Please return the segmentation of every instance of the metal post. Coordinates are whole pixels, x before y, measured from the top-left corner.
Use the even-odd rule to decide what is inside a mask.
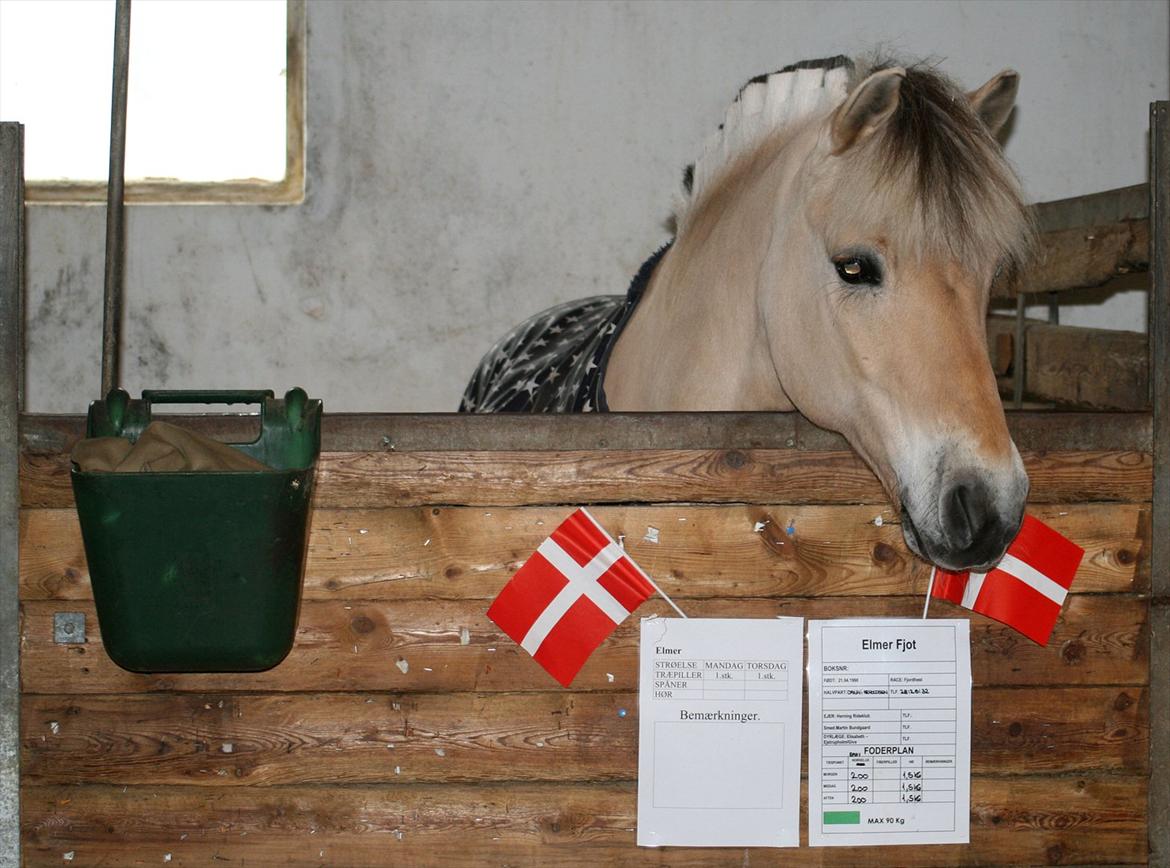
[[[17,866],[20,861],[19,645],[18,582],[19,546],[19,415],[23,406],[24,242],[23,125],[6,121],[0,124],[0,866]]]
[[[1148,804],[1149,865],[1170,866],[1170,284],[1170,106],[1170,101],[1151,103],[1150,124],[1150,198],[1151,278],[1149,317],[1150,396],[1153,418],[1153,448],[1154,480],[1151,513],[1151,550],[1149,732],[1150,774]]]
[[[1017,301],[1013,357],[1013,408],[1022,410],[1025,386],[1025,374],[1026,356],[1025,352],[1026,338],[1025,316],[1026,310],[1026,294],[1021,291],[1017,296]]]
[[[110,135],[110,153],[108,183],[102,351],[101,396],[104,397],[121,383],[120,354],[123,313],[124,252],[125,244],[124,207],[124,175],[130,24],[130,0],[118,0],[116,12]]]

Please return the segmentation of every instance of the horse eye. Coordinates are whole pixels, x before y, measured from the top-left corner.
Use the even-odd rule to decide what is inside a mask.
[[[879,286],[882,280],[882,275],[880,267],[871,257],[862,255],[854,255],[834,260],[834,265],[841,280],[850,285],[858,285]]]

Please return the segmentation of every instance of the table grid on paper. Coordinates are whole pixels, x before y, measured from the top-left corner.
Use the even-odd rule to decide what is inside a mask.
[[[956,678],[954,662],[835,661],[823,666],[823,750],[821,776],[824,805],[852,805],[886,803],[952,803],[955,798],[956,756]]]
[[[787,661],[778,660],[674,659],[665,658],[654,660],[654,696],[659,699],[676,700],[748,700],[787,701],[789,696]]]

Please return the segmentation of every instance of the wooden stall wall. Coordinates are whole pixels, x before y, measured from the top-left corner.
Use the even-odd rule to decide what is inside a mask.
[[[561,688],[484,616],[489,601],[571,507],[585,503],[691,616],[920,616],[929,569],[910,555],[874,477],[840,441],[790,417],[612,417],[606,420],[335,417],[327,419],[297,642],[288,659],[273,671],[248,675],[134,675],[117,668],[103,653],[63,454],[77,422],[47,420],[23,450],[20,579],[22,663],[22,838],[27,864],[622,865],[809,864],[923,865],[1145,863],[1147,838],[1151,437],[1149,415],[1061,416],[1022,413],[1011,418],[1032,482],[1030,510],[1088,551],[1050,646],[1041,648],[993,621],[972,614],[973,714],[971,844],[948,846],[774,850],[636,848],[637,618],[628,619],[591,659],[570,690]],[[52,618],[60,611],[86,614],[87,643],[55,644]],[[635,615],[671,614],[662,600],[650,599]],[[938,601],[934,615],[961,618],[966,612]]]
[[[1035,402],[1137,411],[1126,413],[1010,413],[1010,424],[1032,480],[1030,511],[1085,547],[1087,552],[1050,645],[1044,649],[980,615],[971,615],[973,678],[971,844],[960,846],[772,850],[641,849],[634,846],[637,741],[636,618],[627,620],[590,660],[570,690],[562,689],[484,616],[489,602],[540,541],[575,505],[586,504],[689,614],[746,617],[919,616],[929,569],[910,555],[876,480],[841,440],[786,414],[573,417],[329,416],[326,420],[298,636],[288,660],[261,674],[133,675],[114,666],[102,649],[68,476],[68,450],[82,431],[78,418],[21,418],[19,548],[21,839],[25,864],[618,865],[806,864],[811,865],[1164,864],[1170,845],[1156,821],[1168,804],[1150,780],[1166,773],[1149,759],[1167,754],[1166,700],[1166,662],[1149,651],[1166,645],[1166,534],[1153,531],[1170,511],[1167,330],[1165,181],[1156,169],[1155,214],[1137,187],[1038,207],[1045,254],[1023,288],[1047,295],[1155,264],[1154,365],[1134,337],[1092,334],[1048,324],[991,321],[988,343],[1005,391]],[[85,616],[86,642],[55,642],[54,617],[61,612]],[[206,417],[185,421],[211,435],[240,440],[240,420]],[[664,602],[652,598],[636,615],[670,615]],[[938,602],[933,614],[965,618],[966,611]]]

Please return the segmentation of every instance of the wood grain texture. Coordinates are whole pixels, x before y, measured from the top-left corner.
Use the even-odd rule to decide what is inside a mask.
[[[624,542],[627,552],[672,596],[680,599],[718,597],[887,595],[925,593],[930,567],[912,555],[904,543],[898,516],[883,506],[820,506],[775,504],[754,506],[603,506],[591,510],[601,523]],[[570,510],[564,507],[323,509],[313,515],[304,589],[304,599],[490,599]],[[1084,548],[1087,553],[1072,586],[1075,593],[1144,591],[1148,585],[1148,507],[1136,503],[1037,505],[1030,512]],[[26,510],[22,515],[20,582],[22,599],[92,600],[79,526],[74,510]],[[647,541],[654,527],[658,542]]]
[[[1148,219],[1135,219],[1047,232],[1040,237],[1038,255],[1034,264],[1026,270],[1018,284],[1021,291],[1029,293],[1066,290],[1101,285],[1118,275],[1149,270],[1150,261],[1150,227]],[[1005,294],[1000,289],[996,295]]]
[[[1028,321],[1025,328],[1025,395],[1028,399],[1089,408],[1140,411],[1149,407],[1148,360],[1148,343],[1146,335],[1134,332],[1050,324],[1046,322]],[[1016,361],[1015,344],[1015,318],[992,316],[987,319],[988,344],[997,373],[1002,372],[1000,383],[1001,394],[1010,393],[1013,377],[1006,372]]]
[[[765,449],[796,449],[809,452],[849,451],[842,436],[815,426],[797,412],[723,412],[567,414],[329,413],[321,418],[322,452],[438,452],[624,450]],[[1151,414],[1011,411],[1006,415],[1010,434],[1021,451],[1064,449],[1150,451]],[[24,414],[20,415],[20,451],[32,454],[67,454],[84,434],[86,421],[84,416]],[[197,433],[227,442],[246,442],[257,436],[257,418],[239,414],[176,414],[168,419]]]
[[[1027,394],[1037,399],[1088,408],[1139,411],[1148,407],[1147,336],[1131,332],[1055,326],[1046,324],[1029,328],[1025,358]]]
[[[102,650],[93,605],[86,601],[57,602],[29,601],[22,606],[22,684],[24,693],[129,693],[155,691],[450,691],[517,692],[549,690],[556,682],[486,617],[486,601],[338,601],[308,601],[302,605],[297,641],[287,660],[268,672],[248,674],[132,674],[117,667]],[[971,613],[972,674],[977,685],[1144,685],[1148,678],[1146,627],[1148,609],[1145,599],[1130,595],[1070,595],[1048,648],[1038,646],[1005,626]],[[793,614],[810,618],[857,617],[920,617],[923,600],[917,596],[895,597],[792,598],[688,601],[685,610],[691,616],[754,618]],[[652,597],[593,654],[574,683],[575,689],[611,692],[636,689],[638,617],[671,613],[665,602]],[[52,640],[53,613],[65,609],[86,613],[88,643],[56,646]],[[969,612],[937,601],[931,612],[960,618]]]
[[[442,783],[539,781],[596,782],[637,779],[638,701],[636,693],[561,692],[531,694],[151,694],[26,697],[22,707],[22,769],[27,784],[85,783],[226,786],[311,784]],[[1144,689],[1138,687],[981,688],[973,694],[972,769],[976,774],[1003,775],[1104,772],[1138,774],[1146,771],[1148,743]]]
[[[323,453],[319,461],[314,504],[316,508],[365,508],[451,504],[492,506],[558,504],[718,502],[811,504],[886,503],[885,495],[873,474],[853,452],[815,452],[792,449],[747,449],[743,450],[650,450],[499,452]],[[1032,484],[1031,498],[1036,504],[1097,501],[1149,501],[1152,489],[1152,458],[1147,452],[1075,451],[1027,452],[1022,456]],[[23,452],[21,456],[21,495],[23,508],[66,508],[73,504],[67,455]]]
[[[999,864],[1143,864],[1146,851],[1145,778],[1134,776],[1068,776],[1001,779],[977,777],[972,780],[971,844],[915,847],[763,849],[635,848],[636,788],[632,783],[234,788],[73,786],[26,788],[22,818],[23,842],[31,865],[61,865],[63,853],[73,852],[73,864],[126,864],[129,854],[146,864],[199,865],[323,864],[353,866],[416,865],[478,866],[487,865],[665,865],[953,866]],[[801,816],[802,842],[807,824]]]
[[[65,464],[58,453],[22,453],[25,506],[21,516],[23,842],[30,865],[125,863],[329,864],[713,865],[717,864],[902,865],[1142,863],[1146,858],[1149,724],[1148,617],[1151,463],[1147,452],[1065,449],[1025,453],[1033,485],[1032,512],[1089,550],[1050,646],[1043,649],[993,621],[971,614],[974,694],[971,846],[765,851],[635,848],[637,618],[630,618],[593,656],[567,692],[485,618],[487,603],[570,507],[584,501],[691,615],[725,617],[919,616],[928,571],[909,555],[876,480],[851,452],[800,448],[561,450],[328,452],[322,456],[298,638],[291,656],[273,671],[253,674],[134,675],[115,667],[102,650]],[[54,645],[51,620],[60,610],[86,614],[87,644]],[[964,618],[965,611],[936,601],[932,614]],[[651,599],[637,615],[669,614],[665,603]]]
[[[1149,219],[1151,215],[1150,200],[1151,185],[1143,182],[1135,185],[1039,203],[1033,206],[1038,229],[1042,233],[1094,226],[1128,220],[1140,220]]]

